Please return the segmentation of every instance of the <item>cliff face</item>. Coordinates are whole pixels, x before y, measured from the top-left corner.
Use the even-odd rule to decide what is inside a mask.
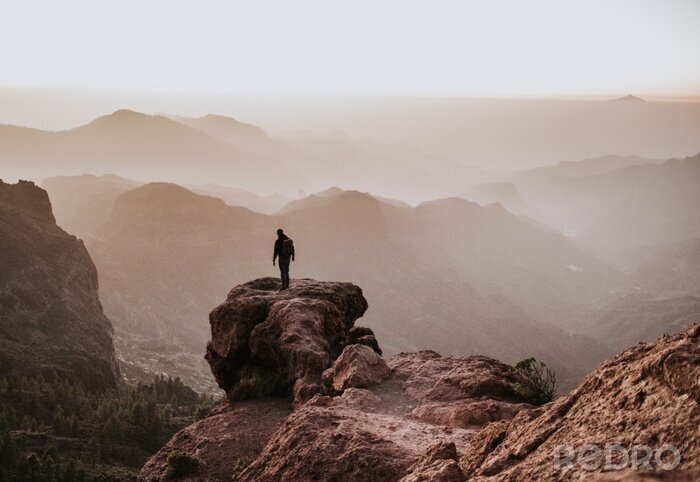
[[[278,281],[266,278],[233,288],[226,302],[211,313],[212,336],[207,355],[218,381],[230,397],[206,418],[179,432],[143,467],[139,479],[152,482],[172,474],[167,459],[170,454],[183,451],[196,461],[196,468],[182,480],[295,481],[299,480],[368,481],[413,481],[514,480],[523,481],[596,479],[637,480],[635,473],[602,474],[603,468],[585,469],[575,457],[570,465],[554,465],[555,452],[561,445],[577,450],[587,444],[647,445],[654,451],[668,443],[678,448],[683,458],[674,472],[660,471],[658,477],[692,477],[699,475],[700,445],[698,400],[700,393],[700,326],[648,345],[638,345],[608,360],[569,394],[539,408],[527,403],[517,388],[523,381],[521,372],[492,358],[476,355],[445,358],[432,351],[402,353],[385,361],[370,330],[351,325],[367,308],[359,288],[351,284],[296,280],[289,291],[277,293]]]
[[[97,272],[82,242],[59,228],[55,223],[47,193],[30,182],[8,184],[0,181],[0,363],[4,376],[23,375],[36,375],[78,378],[91,388],[100,389],[117,386],[120,376],[112,340],[112,325],[103,313],[98,296]]]

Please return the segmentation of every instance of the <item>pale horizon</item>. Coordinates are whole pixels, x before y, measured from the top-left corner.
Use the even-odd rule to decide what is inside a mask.
[[[28,1],[8,6],[0,22],[0,44],[5,46],[0,86],[13,87],[226,96],[275,95],[482,97],[640,96],[694,98],[700,96],[700,31],[700,4],[687,0],[666,1],[570,2],[565,6],[554,1],[445,2],[439,3],[401,1],[332,3],[310,0],[299,2],[199,2],[195,5],[184,2],[87,2],[74,0],[65,2]]]

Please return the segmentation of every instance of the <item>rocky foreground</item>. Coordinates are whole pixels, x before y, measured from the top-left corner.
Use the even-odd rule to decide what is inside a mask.
[[[700,458],[700,325],[652,344],[640,344],[608,360],[567,395],[541,407],[532,406],[516,387],[524,383],[522,372],[485,356],[443,357],[434,352],[403,353],[385,361],[371,329],[353,325],[368,307],[360,289],[352,284],[296,280],[289,291],[277,293],[279,283],[269,277],[237,286],[211,314],[212,339],[207,348],[207,359],[220,386],[229,398],[206,417],[179,432],[143,466],[139,479],[278,481],[309,480],[349,481],[576,480],[697,480],[700,476],[698,465]],[[606,465],[579,451],[588,444],[604,447],[614,442],[622,447]],[[652,449],[646,466],[636,450],[633,463],[623,461],[634,445]]]

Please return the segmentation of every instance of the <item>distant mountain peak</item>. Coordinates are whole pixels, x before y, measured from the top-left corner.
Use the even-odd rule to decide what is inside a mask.
[[[128,109],[119,109],[110,114],[103,117],[109,117],[117,119],[136,119],[143,118],[158,117],[144,113]]]
[[[175,116],[166,116],[170,119],[181,124],[198,129],[213,137],[225,142],[238,146],[244,145],[265,143],[270,141],[270,139],[263,129],[255,125],[240,121],[232,117],[211,113],[200,117],[194,118]]]
[[[345,191],[337,186],[333,186],[329,188],[320,192],[316,193],[316,196],[324,197],[337,195],[341,194]]]
[[[632,95],[627,95],[614,99],[613,100],[613,101],[618,102],[646,102],[645,100],[639,97]]]
[[[110,114],[103,115],[86,124],[87,126],[94,125],[101,125],[114,123],[118,123],[122,124],[126,123],[150,121],[153,122],[158,122],[158,120],[168,120],[160,115],[152,115],[128,109],[119,109]]]
[[[199,118],[199,119],[204,120],[215,120],[224,121],[237,124],[245,124],[233,117],[210,113],[200,117]]]

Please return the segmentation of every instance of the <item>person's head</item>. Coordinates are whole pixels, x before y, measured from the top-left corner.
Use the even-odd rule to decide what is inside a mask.
[[[283,228],[282,230],[281,228],[277,230],[277,234],[279,238],[280,237],[284,235],[284,233]]]

